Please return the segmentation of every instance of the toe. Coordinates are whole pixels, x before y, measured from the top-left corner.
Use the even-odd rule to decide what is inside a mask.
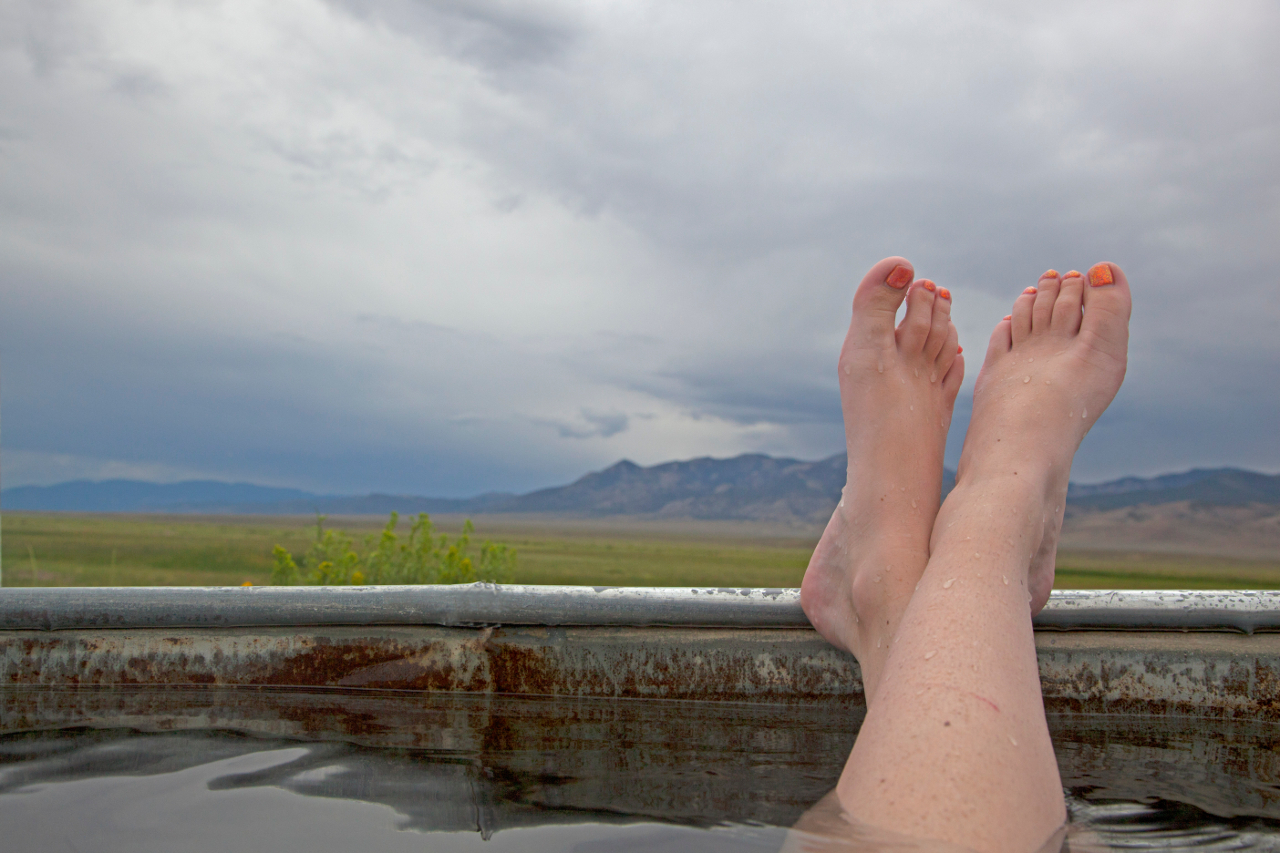
[[[1027,287],[1015,301],[1011,314],[1012,320],[1012,341],[1016,344],[1029,337],[1032,330],[1032,311],[1037,297],[1037,287]]]
[[[1006,315],[996,326],[990,339],[986,359],[991,360],[1008,353],[1012,347],[1012,315]]]
[[[921,353],[933,324],[933,310],[937,287],[931,280],[921,279],[911,286],[906,299],[906,312],[897,329],[897,344],[903,353]]]
[[[1060,289],[1060,280],[1057,272],[1051,269],[1045,272],[1040,278],[1036,286],[1037,292],[1032,311],[1032,330],[1038,332],[1045,332],[1050,330],[1052,322],[1053,312]]]
[[[965,365],[963,355],[958,352],[953,358],[947,371],[943,376],[942,383],[944,398],[948,411],[952,410],[959,391],[963,382]]]
[[[906,259],[894,256],[881,260],[870,269],[858,287],[853,300],[854,325],[862,323],[868,332],[887,336],[892,335],[897,311],[908,291],[908,286],[914,278],[913,266]]]
[[[1053,330],[1068,335],[1074,335],[1079,331],[1081,320],[1081,312],[1083,300],[1084,280],[1079,272],[1072,270],[1064,276],[1053,308],[1052,325]]]
[[[949,320],[946,338],[936,357],[930,378],[930,382],[938,378],[946,378],[956,358],[959,354],[958,333],[954,323]]]
[[[1082,335],[1088,335],[1096,348],[1109,352],[1121,358],[1127,350],[1128,326],[1131,310],[1131,295],[1126,276],[1116,264],[1100,263],[1090,269],[1083,296],[1083,317],[1080,330]]]
[[[948,289],[940,287],[934,292],[931,326],[923,350],[925,357],[930,361],[936,361],[947,343],[949,335],[955,330],[951,320],[951,295]]]

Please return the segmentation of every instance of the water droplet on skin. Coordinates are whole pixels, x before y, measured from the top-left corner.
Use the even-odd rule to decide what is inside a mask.
[[[1070,412],[1069,413],[1069,417],[1074,417],[1074,412],[1072,411]]]
[[[980,557],[980,553],[979,552],[975,552],[974,554],[975,558],[979,558]]]
[[[1087,418],[1087,410],[1082,410],[1082,419]]]
[[[1034,357],[1029,357],[1028,360],[1029,363],[1034,361]]]
[[[845,502],[843,498],[842,498],[839,504],[839,507],[843,508],[845,506]]]
[[[936,650],[928,651],[924,656],[926,660],[930,659],[936,655]]]
[[[924,691],[925,692],[923,688],[919,690],[915,694],[917,697],[923,695]]]
[[[1006,575],[1002,575],[1003,584],[1008,585],[1008,579]]]
[[[915,508],[917,507],[917,503],[916,499],[912,499],[911,502],[912,507]]]
[[[847,376],[851,374],[851,367],[850,365],[846,365],[843,372]]]
[[[1029,375],[1024,378],[1024,384],[1029,383],[1031,379]]]
[[[930,377],[930,382],[933,383],[937,381],[937,371],[932,371]]]
[[[873,578],[875,583],[880,583],[882,579],[881,575],[877,575]]]
[[[1049,379],[1046,379],[1045,382],[1046,385],[1050,385],[1051,383]]]
[[[882,361],[878,362],[878,370],[879,374],[884,372],[884,365]]]
[[[877,648],[880,648],[881,646],[881,639],[878,638],[877,641]]]
[[[952,578],[943,583],[943,589],[948,589],[955,583],[955,578]]]
[[[914,374],[918,379],[919,375],[919,369],[915,367],[914,372]]]
[[[908,406],[910,411],[914,411],[914,405],[913,404]]]
[[[1016,747],[1018,744],[1017,740],[1011,735],[1009,735],[1009,739],[1012,745]]]

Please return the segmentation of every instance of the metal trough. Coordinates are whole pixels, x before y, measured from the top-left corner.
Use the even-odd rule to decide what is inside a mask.
[[[311,690],[413,690],[477,695],[727,701],[778,704],[862,704],[857,661],[825,643],[806,622],[795,590],[470,586],[331,588],[0,589],[0,685],[46,689],[131,687],[304,688]],[[1046,706],[1052,712],[1093,712],[1268,721],[1280,721],[1280,592],[1056,592],[1035,626]],[[20,721],[6,717],[0,727],[11,731]]]

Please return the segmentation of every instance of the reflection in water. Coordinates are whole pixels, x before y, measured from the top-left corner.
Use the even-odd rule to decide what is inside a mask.
[[[0,690],[0,799],[0,835],[10,849],[125,850],[550,850],[613,851],[932,849],[863,833],[857,846],[827,838],[831,826],[811,819],[797,832],[786,831],[833,787],[860,721],[861,709],[849,706],[796,707],[677,702],[543,699],[383,693],[352,694],[171,689],[167,690]],[[1274,727],[1206,721],[1053,716],[1051,720],[1073,819],[1071,849],[1088,847],[1280,850],[1280,768]]]

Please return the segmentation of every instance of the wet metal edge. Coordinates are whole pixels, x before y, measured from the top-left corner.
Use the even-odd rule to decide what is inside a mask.
[[[0,684],[15,688],[174,687],[278,688],[345,691],[400,690],[458,694],[861,705],[863,698],[857,661],[826,643],[806,624],[795,590],[696,590],[559,587],[474,586],[376,588],[0,589]],[[1280,722],[1280,632],[1280,594],[1265,592],[1058,592],[1036,623],[1042,687],[1050,711],[1188,716]]]
[[[67,630],[91,628],[203,628],[301,626],[432,625],[450,627],[518,626],[637,626],[779,628],[808,626],[795,589],[714,589],[496,585],[479,583],[467,585],[384,587],[51,588],[0,589],[0,630]],[[1057,591],[1035,622],[1038,629],[1280,631],[1280,591],[1104,591]]]

